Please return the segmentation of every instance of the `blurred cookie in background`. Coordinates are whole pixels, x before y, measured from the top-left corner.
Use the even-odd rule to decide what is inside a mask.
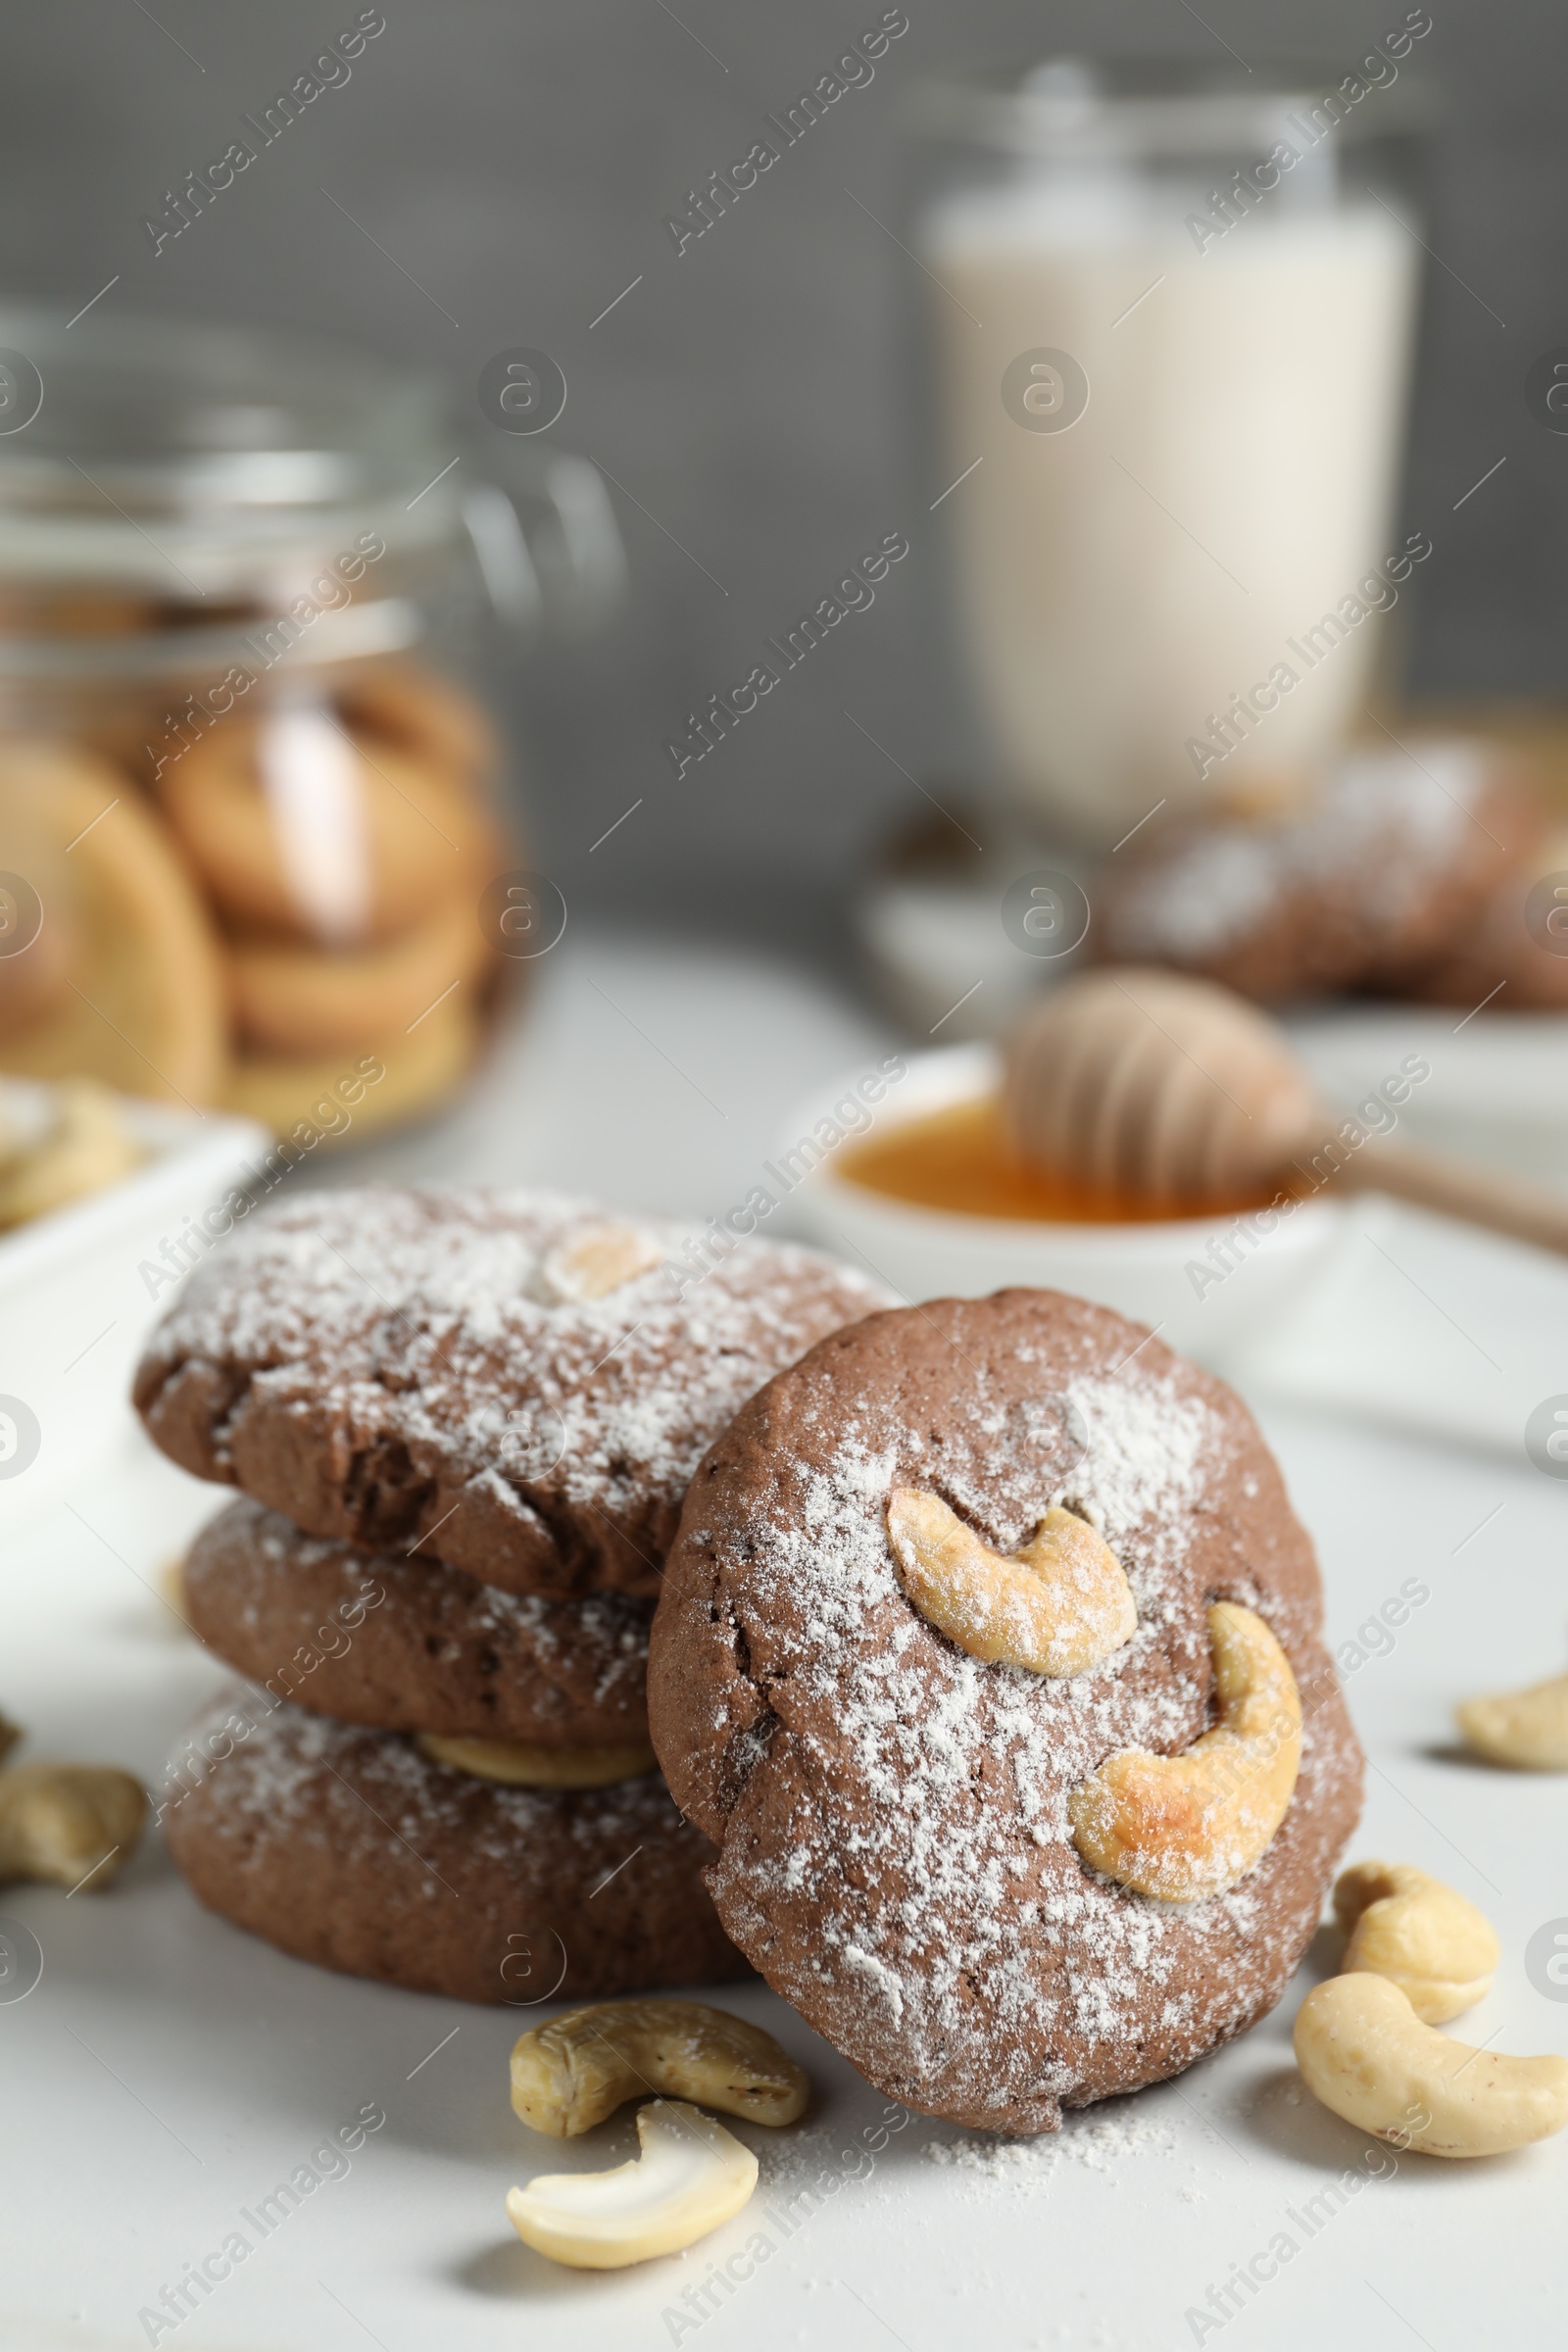
[[[365,743],[342,725],[329,702],[312,700],[280,705],[259,721],[235,717],[221,722],[159,774],[154,790],[179,843],[224,918],[240,924],[266,926],[299,939],[345,944],[388,938],[427,917],[433,902],[471,887],[493,867],[494,827],[451,765],[417,759],[380,740]]]
[[[1478,942],[1496,899],[1536,857],[1549,823],[1527,767],[1516,756],[1478,739],[1412,736],[1407,743],[1354,748],[1287,812],[1256,817],[1229,815],[1151,827],[1120,858],[1107,860],[1091,886],[1096,920],[1090,943],[1097,961],[1163,964],[1220,982],[1261,1003],[1281,1002],[1345,991],[1413,993],[1431,969],[1453,955],[1456,942]]]
[[[427,918],[386,943],[334,951],[253,934],[230,937],[225,954],[235,1024],[247,1046],[288,1054],[356,1047],[365,1039],[406,1029],[455,986],[472,981],[492,958],[470,899],[465,895],[437,905]]]
[[[53,943],[32,980],[33,1001],[7,999],[7,974],[0,986],[0,1066],[18,1075],[94,1077],[118,1091],[198,1104],[218,1099],[227,1059],[224,989],[213,924],[176,850],[128,778],[82,749],[17,740],[0,751],[0,805],[9,840],[14,810],[20,837],[41,843],[52,904],[44,904],[38,941]],[[0,975],[14,961],[24,973],[31,948],[19,957],[0,957]]]
[[[6,1040],[51,1012],[63,1001],[79,958],[78,929],[67,891],[64,856],[43,811],[32,807],[34,795],[22,776],[9,783],[0,765],[0,1056]]]
[[[502,754],[496,733],[480,705],[467,693],[419,665],[404,663],[395,666],[381,664],[341,686],[338,699],[343,721],[373,755],[381,744],[466,786],[488,786],[499,768]]]
[[[1525,865],[1503,878],[1476,922],[1448,943],[1447,951],[1410,980],[1404,993],[1424,1002],[1479,1010],[1485,1003],[1506,1011],[1568,1010],[1568,825],[1553,825]]]
[[[241,1053],[232,1063],[223,1098],[225,1108],[260,1121],[281,1137],[293,1136],[306,1124],[314,1131],[306,1148],[353,1130],[361,1137],[439,1106],[452,1095],[478,1060],[486,1032],[473,991],[458,990],[421,1018],[391,1034],[383,1033],[362,1049],[292,1055]]]

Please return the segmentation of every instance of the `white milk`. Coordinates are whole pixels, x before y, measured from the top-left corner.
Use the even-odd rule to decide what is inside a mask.
[[[949,293],[933,290],[946,482],[983,461],[943,507],[955,541],[961,622],[1003,782],[1033,811],[1104,846],[1165,797],[1171,808],[1243,785],[1258,791],[1324,754],[1361,715],[1381,619],[1361,621],[1313,667],[1289,649],[1388,554],[1419,251],[1406,226],[1371,201],[1293,217],[1285,189],[1200,253],[1177,211],[1163,217],[1130,185],[1097,191],[1033,181],[953,197],[925,220],[923,258]],[[1004,409],[1000,384],[1009,361],[1039,346],[1069,352],[1089,376],[1089,407],[1070,430],[1026,431]],[[1189,739],[1212,737],[1207,721],[1284,662],[1300,678],[1200,782]]]

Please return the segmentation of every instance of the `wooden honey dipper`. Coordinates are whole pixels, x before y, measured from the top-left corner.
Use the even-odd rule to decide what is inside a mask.
[[[1234,1200],[1326,1165],[1340,1189],[1380,1192],[1568,1255],[1568,1195],[1374,1134],[1352,1149],[1339,1138],[1346,1116],[1325,1106],[1276,1022],[1226,988],[1160,970],[1128,967],[1088,973],[1056,987],[1023,1018],[1009,1046],[1004,1092],[1008,1123],[1023,1158],[1045,1171],[1153,1200]]]

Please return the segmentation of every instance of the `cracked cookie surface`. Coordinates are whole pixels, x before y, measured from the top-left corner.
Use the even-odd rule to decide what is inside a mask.
[[[722,1251],[702,1228],[638,1216],[621,1218],[584,1201],[520,1191],[364,1189],[303,1196],[239,1227],[197,1269],[150,1343],[137,1374],[134,1399],[156,1444],[196,1476],[234,1484],[315,1535],[431,1554],[486,1583],[518,1592],[655,1592],[686,1485],[703,1452],[752,1392],[824,1334],[885,1303],[885,1295],[861,1277],[808,1250],[730,1236]],[[608,1219],[652,1246],[640,1269],[599,1297],[565,1298],[550,1270],[583,1234],[603,1235]]]

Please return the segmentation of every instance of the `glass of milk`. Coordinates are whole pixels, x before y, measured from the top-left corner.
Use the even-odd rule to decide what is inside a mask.
[[[934,351],[936,510],[948,528],[957,626],[986,737],[991,780],[1034,829],[1103,850],[1149,813],[1218,801],[1263,806],[1293,795],[1304,773],[1362,722],[1385,620],[1431,541],[1396,527],[1396,498],[1422,243],[1410,187],[1419,42],[1432,21],[1414,9],[1354,68],[1207,70],[1061,59],[1015,75],[954,76],[924,85],[909,112],[921,148],[912,236]]]

